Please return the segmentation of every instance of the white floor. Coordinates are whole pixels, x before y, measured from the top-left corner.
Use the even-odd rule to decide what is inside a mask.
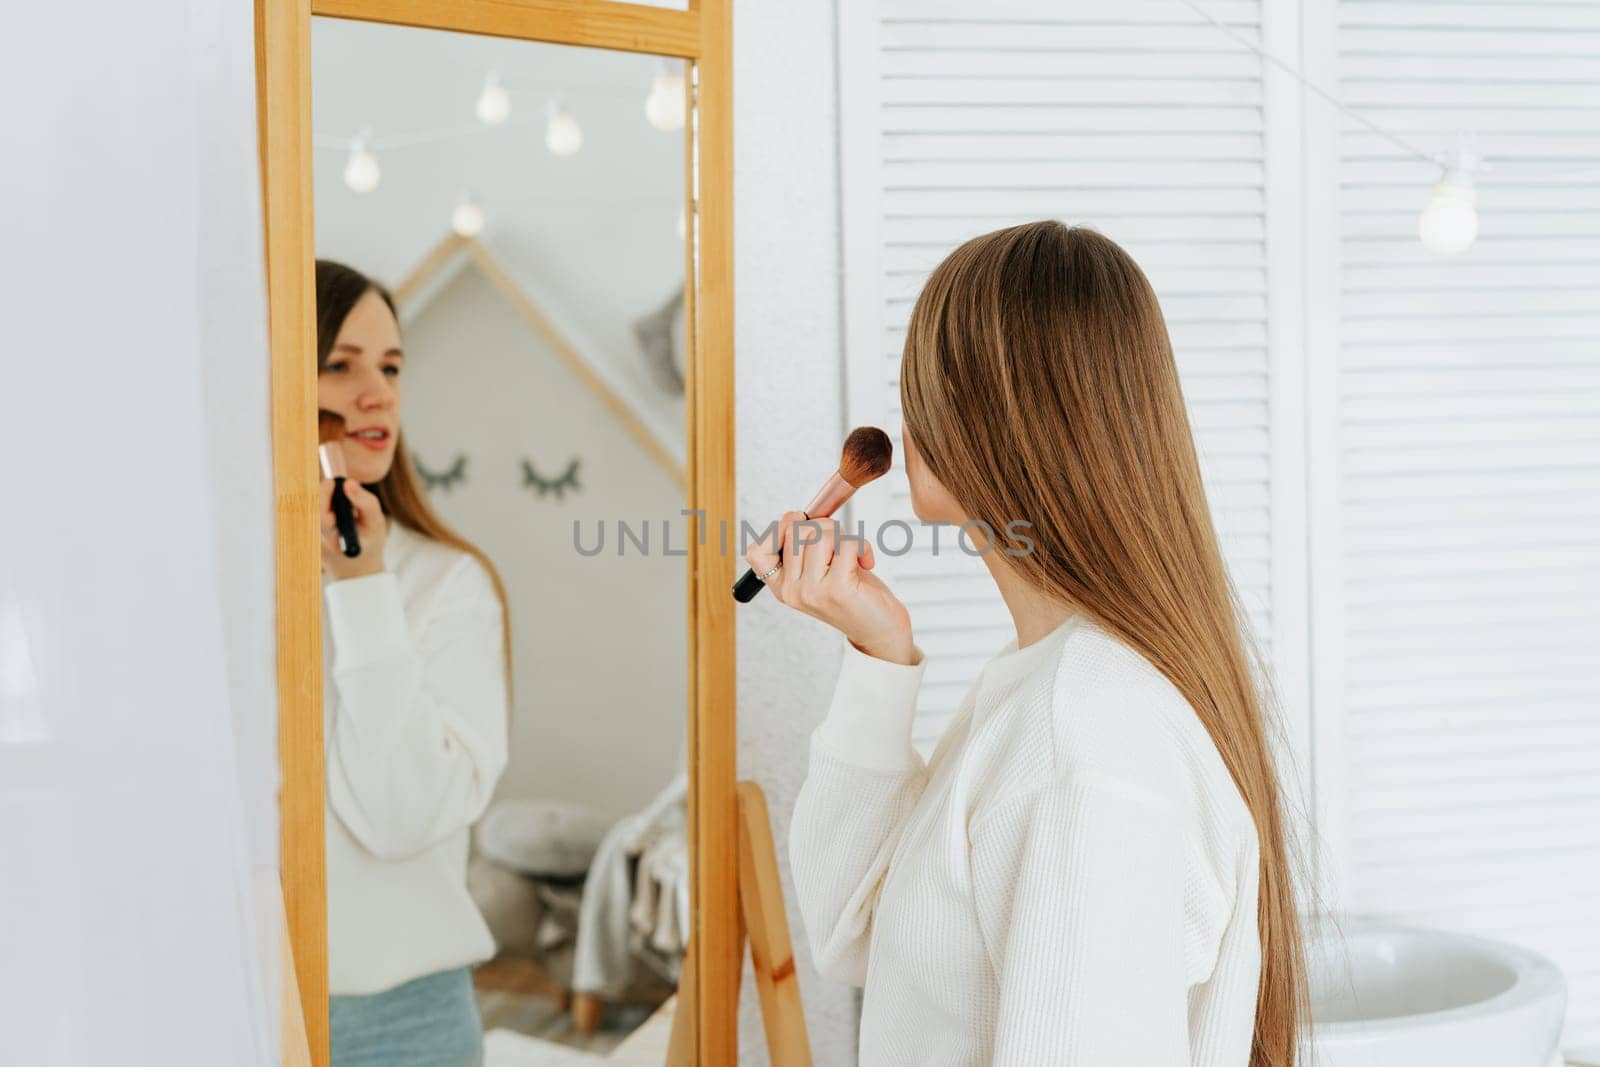
[[[592,1067],[603,1064],[613,1067],[660,1067],[666,1060],[676,999],[672,998],[607,1056],[586,1052],[503,1029],[490,1030],[485,1037],[485,1067]]]

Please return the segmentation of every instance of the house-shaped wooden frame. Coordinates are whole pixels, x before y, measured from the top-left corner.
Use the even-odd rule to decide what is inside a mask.
[[[672,440],[660,428],[643,395],[609,366],[586,352],[586,346],[569,337],[523,283],[519,282],[482,242],[451,233],[439,242],[392,291],[403,320],[416,316],[462,269],[475,268],[488,280],[551,351],[681,489],[686,487],[683,434]]]

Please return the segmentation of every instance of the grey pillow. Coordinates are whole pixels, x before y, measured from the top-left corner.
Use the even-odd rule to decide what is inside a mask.
[[[524,799],[499,801],[492,806],[476,828],[475,839],[481,855],[500,866],[524,875],[547,878],[578,877],[586,873],[602,839],[613,823],[613,819],[585,805],[551,800]]]

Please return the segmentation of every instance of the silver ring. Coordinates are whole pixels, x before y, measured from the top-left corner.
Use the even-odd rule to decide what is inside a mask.
[[[760,576],[760,580],[764,583],[766,582],[781,569],[781,561],[776,564],[768,571]]]

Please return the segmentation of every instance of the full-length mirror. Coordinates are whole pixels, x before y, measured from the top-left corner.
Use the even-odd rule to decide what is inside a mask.
[[[685,409],[686,63],[645,55],[321,18],[311,24],[319,431],[323,464],[323,620],[329,1014],[332,1067],[401,1062],[479,1063],[567,1062],[535,1055],[611,1051],[675,993],[691,928],[688,854]]]

